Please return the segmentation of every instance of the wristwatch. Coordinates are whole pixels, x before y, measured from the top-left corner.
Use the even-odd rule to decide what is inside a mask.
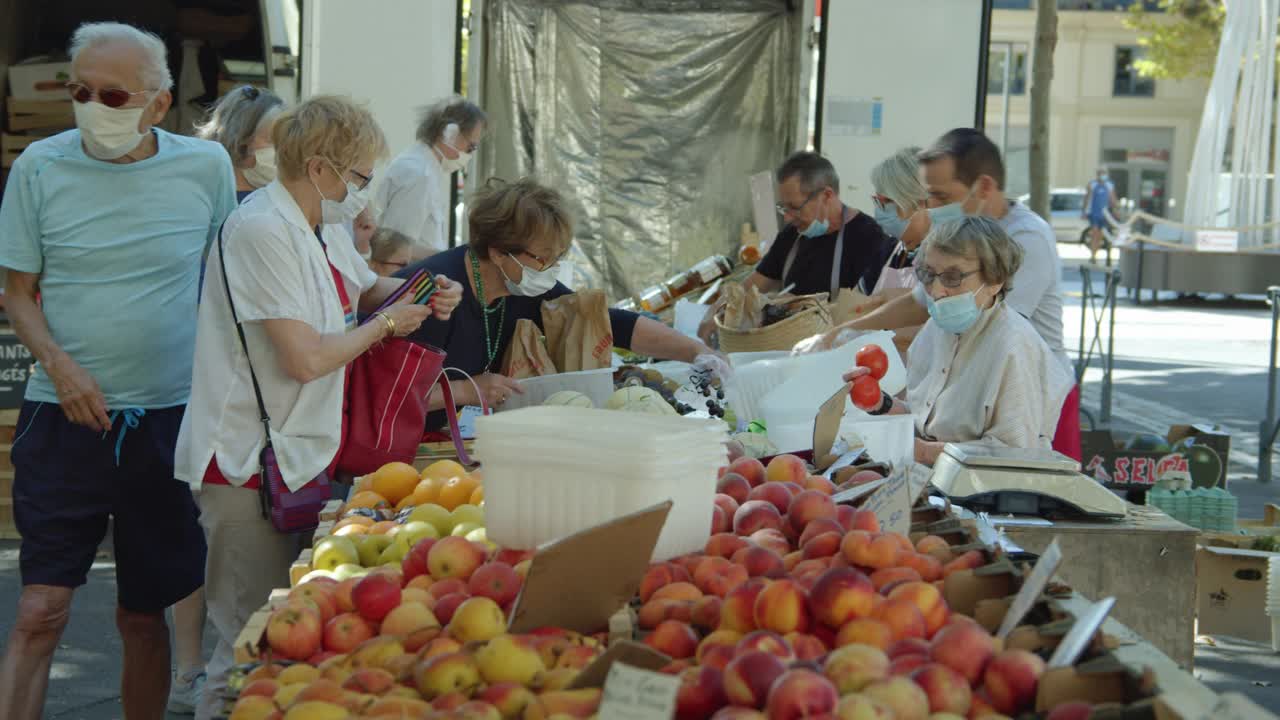
[[[867,411],[868,415],[877,416],[886,414],[893,408],[893,398],[886,393],[882,391],[882,400],[880,406],[876,409],[871,411]]]

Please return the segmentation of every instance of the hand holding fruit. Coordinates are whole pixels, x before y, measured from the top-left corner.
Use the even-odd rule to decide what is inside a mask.
[[[883,395],[878,381],[884,377],[888,370],[888,361],[886,353],[877,345],[868,345],[859,350],[856,356],[857,366],[843,376],[844,381],[852,384],[851,399],[855,406],[864,411],[871,412],[880,410],[884,404]]]

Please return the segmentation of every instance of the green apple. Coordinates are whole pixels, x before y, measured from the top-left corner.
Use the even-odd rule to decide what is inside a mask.
[[[357,547],[359,555],[359,564],[369,568],[379,564],[379,557],[383,551],[394,543],[394,537],[387,535],[365,535],[360,537]]]
[[[404,545],[406,554],[416,543],[425,538],[440,538],[440,533],[434,525],[424,521],[414,520],[404,524],[401,529],[395,536],[395,543]]]
[[[397,543],[393,543],[382,551],[378,559],[378,565],[400,564],[408,551],[401,545]]]
[[[340,565],[348,563],[359,563],[360,557],[357,548],[349,538],[338,536],[328,536],[317,543],[313,549],[312,564],[312,569],[332,570]]]
[[[433,504],[425,504],[415,507],[405,521],[421,521],[433,525],[441,536],[447,535],[455,523],[451,523],[449,510],[439,505]]]
[[[479,527],[465,534],[465,539],[484,545],[490,548],[496,547],[496,545],[487,539],[487,530],[483,527]]]
[[[332,571],[335,578],[341,581],[362,575],[367,572],[365,568],[359,565],[350,563],[340,565]]]
[[[484,527],[476,523],[461,523],[452,530],[451,535],[460,537],[464,537],[468,534],[476,530],[482,530]]]
[[[472,524],[476,526],[484,526],[484,512],[477,506],[469,504],[463,504],[455,508],[450,515],[451,524],[449,529],[445,534],[459,535],[455,530],[459,525],[468,524]]]

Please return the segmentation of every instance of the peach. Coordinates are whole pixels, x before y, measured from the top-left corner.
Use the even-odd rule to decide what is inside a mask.
[[[723,510],[726,514],[727,518],[732,519],[741,503],[742,502],[731,496],[723,493],[718,493],[714,499],[715,505]],[[727,530],[722,532],[728,532]]]
[[[1082,701],[1073,701],[1062,703],[1052,708],[1047,716],[1047,720],[1087,720],[1093,715],[1093,708],[1089,703]]]
[[[894,640],[892,629],[883,621],[871,618],[857,618],[846,623],[838,630],[836,641],[837,648],[852,644],[860,644],[869,645],[884,651]]]
[[[836,520],[845,532],[855,529],[854,522],[857,511],[854,507],[842,504],[837,506],[837,515]]]
[[[985,562],[985,557],[981,551],[975,550],[970,550],[957,557],[943,566],[943,576],[944,578],[954,572],[965,570],[972,570],[982,566]]]
[[[648,568],[642,578],[638,591],[639,596],[642,603],[648,602],[657,590],[676,581],[672,570],[672,566],[665,563],[652,565]]]
[[[829,648],[821,639],[814,635],[803,633],[791,633],[785,636],[785,640],[790,644],[795,653],[796,659],[802,661],[816,661],[828,654]]]
[[[764,579],[753,579],[747,581],[730,592],[725,598],[722,608],[719,629],[735,631],[741,633],[751,632],[757,628],[754,618],[754,607],[757,599],[768,582]]]
[[[900,562],[902,566],[914,570],[922,581],[933,582],[942,578],[943,563],[930,554],[914,553],[905,553]]]
[[[839,552],[843,534],[834,532],[827,532],[812,539],[801,547],[804,555],[808,559],[832,557]]]
[[[821,575],[830,569],[829,559],[820,557],[814,558],[803,559],[794,566],[792,570],[792,579],[796,579],[800,576],[811,575]]]
[[[728,700],[733,705],[750,708],[759,708],[763,707],[773,684],[786,671],[783,662],[774,655],[757,651],[748,651],[737,656],[723,669],[724,687]]]
[[[692,574],[697,565],[703,557],[701,554],[689,554],[675,558],[668,563],[671,569],[673,582],[692,582],[693,578]]]
[[[790,574],[794,569],[804,559],[804,553],[800,551],[796,551],[786,554],[783,558],[784,569]]]
[[[746,568],[740,565],[732,564],[722,572],[715,574],[708,582],[705,590],[708,595],[714,595],[721,598],[727,597],[728,593],[746,582],[749,578],[749,574]]]
[[[701,598],[694,602],[690,611],[690,622],[696,628],[703,631],[712,631],[719,626],[723,602],[723,599],[715,595],[709,595]]]
[[[921,639],[926,638],[926,627],[924,619],[916,605],[908,599],[891,599],[878,606],[872,613],[873,618],[880,620],[890,627],[895,641],[912,638]]]
[[[788,641],[781,635],[775,632],[767,630],[757,630],[743,636],[734,649],[736,654],[752,651],[766,652],[788,663],[797,658],[794,650]]]
[[[858,509],[853,516],[851,529],[864,531],[873,534],[878,534],[881,530],[878,518],[872,510]]]
[[[669,599],[654,599],[643,604],[637,614],[638,624],[643,629],[652,629],[665,620],[676,619],[683,617],[692,618],[692,602]]]
[[[931,644],[931,659],[956,671],[972,685],[976,685],[981,678],[987,664],[995,654],[995,639],[982,628],[972,623],[956,623],[942,628],[933,638]]]
[[[1006,715],[1014,715],[1030,709],[1036,697],[1039,679],[1045,671],[1046,664],[1038,655],[1022,650],[1006,650],[993,657],[984,670],[983,685],[994,709]]]
[[[916,542],[915,548],[919,553],[926,554],[933,554],[934,552],[945,551],[949,557],[952,553],[949,545],[944,538],[936,535],[925,535]]]
[[[746,502],[749,494],[753,486],[748,481],[745,477],[737,473],[729,472],[720,478],[717,482],[716,490],[717,494],[723,494],[732,498],[739,504]]]
[[[723,572],[734,565],[728,560],[718,556],[704,556],[695,568],[693,575],[693,582],[705,595],[707,587],[714,576]]]
[[[268,720],[272,718],[279,719],[281,714],[270,697],[259,696],[243,696],[236,702],[227,720]]]
[[[886,534],[870,535],[866,543],[854,543],[850,552],[846,552],[847,559],[855,565],[875,569],[891,568],[897,565],[903,551],[898,542],[892,537]]]
[[[908,582],[896,586],[888,595],[888,599],[907,599],[913,602],[920,611],[925,621],[926,627],[926,637],[932,637],[947,622],[950,612],[939,589],[935,585],[925,582]]]
[[[972,692],[969,684],[960,674],[948,667],[937,663],[930,663],[912,672],[911,678],[928,696],[931,713],[952,713],[963,717],[970,711]]]
[[[363,711],[363,717],[370,718],[391,718],[420,717],[428,715],[432,710],[431,705],[420,699],[414,698],[391,696],[384,696],[372,702]]]
[[[859,694],[843,696],[837,706],[835,716],[836,720],[889,720],[893,717],[892,712],[888,707],[878,701]]]
[[[718,533],[711,536],[704,547],[704,555],[720,557],[728,559],[735,553],[749,544],[747,540],[733,533]]]
[[[716,505],[712,507],[711,533],[727,532],[732,529],[731,519],[731,515],[726,514],[725,510],[720,505]]]
[[[903,656],[916,655],[927,658],[929,657],[931,648],[927,641],[917,638],[907,638],[895,642],[889,648],[887,652],[890,659],[896,659]]]
[[[830,496],[817,490],[803,490],[793,497],[787,511],[787,519],[793,530],[798,533],[803,532],[810,522],[821,519],[835,520],[837,516],[836,507]]]
[[[973,692],[969,718],[976,720],[1006,720],[1006,716],[1002,715],[996,711],[984,687]]]
[[[523,716],[525,720],[546,720],[553,717],[586,718],[594,716],[599,706],[602,695],[602,688],[586,688],[574,690],[561,690],[541,693],[527,708]]]
[[[883,533],[892,538],[899,546],[904,554],[907,554],[916,552],[913,544],[909,538],[905,535],[900,533],[891,533]]]
[[[869,545],[873,536],[872,533],[862,530],[851,530],[846,533],[842,539],[841,550],[842,555],[853,565],[857,565],[857,559],[865,552],[865,548]]]
[[[689,582],[675,582],[660,588],[651,595],[650,600],[669,600],[686,601],[691,602],[700,599],[703,595],[702,591],[695,585]]]
[[[760,461],[753,458],[744,457],[730,464],[726,474],[733,473],[742,476],[748,483],[753,488],[762,484],[766,481],[766,468]]]
[[[766,709],[766,713],[770,720],[797,720],[822,716],[834,712],[839,700],[839,695],[834,685],[825,677],[819,673],[805,669],[793,669],[785,673],[776,680],[768,695]]]
[[[823,476],[811,475],[805,479],[803,485],[805,489],[817,491],[829,496],[834,494],[836,490],[835,484]]]
[[[748,501],[763,501],[768,502],[774,506],[780,514],[785,515],[793,498],[791,491],[780,483],[769,482],[752,489],[748,497]]]
[[[698,644],[698,634],[686,623],[675,620],[664,620],[645,638],[644,643],[674,659],[682,659],[694,657]]]
[[[793,550],[790,542],[780,529],[772,528],[764,528],[750,534],[749,539],[750,543],[772,550],[780,556],[784,556]]]
[[[886,587],[903,582],[913,582],[922,580],[921,576],[912,568],[900,566],[898,567],[884,568],[877,570],[869,576],[877,591],[887,594]]]
[[[766,529],[780,530],[783,526],[784,520],[779,510],[772,503],[761,500],[749,500],[739,507],[734,517],[734,532],[740,535],[750,535],[759,530]]]
[[[744,707],[732,706],[733,705],[719,709],[711,718],[711,720],[766,720],[766,716],[762,713],[754,709]]]
[[[761,591],[754,604],[754,620],[758,628],[772,630],[781,634],[793,632],[804,632],[809,627],[810,621],[807,594],[796,582],[788,580],[779,580],[773,582]]]
[[[916,655],[912,654],[898,657],[892,660],[889,667],[889,675],[894,676],[908,676],[917,669],[931,663],[928,655]]]
[[[842,538],[845,531],[836,518],[820,518],[810,522],[804,527],[799,536],[797,542],[798,546],[802,547],[810,540],[819,535],[829,532],[834,532],[839,534]]]
[[[869,616],[872,610],[875,591],[872,582],[860,571],[850,568],[835,568],[826,571],[820,576],[810,592],[810,603],[815,619],[833,629],[839,628],[852,619]]]
[[[803,460],[794,455],[786,454],[776,456],[771,459],[766,469],[765,477],[768,482],[794,482],[802,485],[809,474]]]
[[[878,648],[862,644],[850,644],[833,650],[827,657],[823,666],[824,673],[835,685],[842,695],[860,691],[869,684],[889,677],[889,658]]]
[[[681,682],[676,697],[675,720],[699,720],[710,717],[717,709],[727,704],[728,700],[725,694],[723,672],[718,668],[704,666],[686,669],[680,676]]]
[[[727,647],[733,652],[736,648],[743,635],[735,631],[722,629],[711,631],[699,644],[695,656],[699,664],[703,664],[704,655],[716,647]]]
[[[736,655],[733,648],[720,645],[710,646],[703,654],[697,665],[717,668],[724,671],[728,664]]]
[[[259,695],[270,698],[279,690],[280,684],[273,678],[259,678],[246,683],[243,687],[240,693],[241,697],[252,695]]]
[[[747,571],[750,577],[780,578],[786,574],[786,570],[783,559],[774,551],[758,546],[752,546],[745,549],[740,563]]]
[[[869,684],[862,692],[863,696],[879,702],[891,710],[895,720],[926,720],[930,714],[928,697],[913,681],[905,677],[892,677]]]

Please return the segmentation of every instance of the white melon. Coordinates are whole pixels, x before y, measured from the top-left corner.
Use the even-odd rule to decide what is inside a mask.
[[[563,390],[555,393],[548,397],[542,404],[545,406],[566,406],[588,408],[594,408],[594,404],[590,398],[583,393],[571,390]]]

